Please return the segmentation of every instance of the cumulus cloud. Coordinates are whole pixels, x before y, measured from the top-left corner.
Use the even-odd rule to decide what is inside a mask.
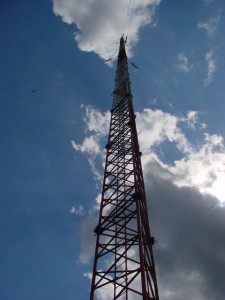
[[[99,167],[103,164],[104,152],[102,149],[104,149],[103,145],[104,141],[106,142],[105,136],[108,133],[109,127],[110,112],[102,113],[96,109],[86,106],[85,109],[85,116],[84,121],[87,127],[86,129],[89,135],[85,137],[84,141],[80,144],[76,143],[75,141],[71,140],[71,144],[75,151],[79,151],[87,155],[88,162],[94,175],[94,179],[96,180],[98,184],[102,181],[102,172],[99,172]]]
[[[190,128],[194,121],[195,126],[198,124],[201,128],[206,124],[198,123],[198,111],[188,111],[186,118],[179,119],[179,118],[168,113],[158,110],[144,109],[143,113],[137,113],[137,122],[140,146],[143,152],[142,161],[144,170],[149,161],[158,161],[158,162],[164,170],[164,174],[165,178],[169,179],[180,187],[185,187],[183,186],[194,188],[203,193],[210,193],[218,198],[222,201],[224,201],[225,197],[221,195],[222,189],[222,181],[225,180],[225,151],[223,143],[223,138],[219,135],[211,135],[207,133],[203,133],[202,144],[197,146],[191,143],[179,127],[179,124],[185,122]],[[178,150],[179,154],[173,161],[172,164],[167,163],[162,161],[155,151],[157,149],[156,146],[160,147],[166,141],[174,144],[174,152]]]
[[[205,60],[207,64],[207,70],[208,68],[207,76],[204,80],[204,84],[205,86],[209,85],[212,81],[217,67],[216,65],[215,54],[213,49],[210,49],[205,55]]]
[[[186,73],[190,72],[193,68],[193,65],[189,63],[189,61],[187,57],[182,53],[179,53],[178,56],[178,62],[176,66],[177,68],[185,73]]]
[[[96,53],[104,59],[112,58],[115,54],[115,46],[112,45],[124,34],[128,34],[129,40],[127,51],[128,56],[130,56],[132,51],[132,47],[138,40],[138,35],[141,28],[153,22],[155,11],[161,0],[144,0],[134,1],[126,0],[122,1],[118,0],[111,1],[99,0],[92,1],[86,0],[81,1],[77,0],[53,0],[53,11],[56,15],[61,17],[63,22],[76,25],[77,30],[75,33],[75,40],[77,43],[80,50],[89,52],[92,51]],[[118,47],[116,44],[116,52]]]
[[[175,184],[179,187],[188,187],[196,189],[203,194],[206,193],[210,193],[215,196],[219,195],[219,194],[222,189],[222,185],[218,187],[218,191],[215,190],[214,183],[223,179],[224,179],[225,169],[224,162],[225,156],[224,147],[222,143],[222,137],[215,135],[211,135],[205,134],[205,142],[201,146],[196,149],[192,148],[190,152],[185,155],[182,159],[174,161],[174,165],[164,164],[160,163],[162,169],[164,169],[164,179],[167,173],[167,179],[169,179]],[[224,201],[224,198],[219,200]],[[158,161],[155,158],[154,161]]]
[[[215,183],[219,183],[225,172],[225,151],[223,143],[223,138],[219,135],[211,135],[205,132],[201,133],[202,144],[195,145],[190,141],[182,130],[180,125],[186,123],[188,128],[192,128],[194,123],[196,127],[206,128],[205,123],[200,123],[198,119],[199,113],[195,111],[188,111],[187,116],[182,118],[157,109],[153,110],[148,108],[136,113],[140,147],[143,153],[142,162],[144,168],[151,161],[157,161],[164,169],[164,174],[174,182],[178,187],[190,187],[198,189],[202,193],[209,192],[214,195],[219,195],[215,188]],[[81,144],[71,141],[72,145],[75,150],[86,154],[93,172],[98,174],[99,183],[101,184],[104,158],[105,156],[102,150],[107,142],[108,126],[110,117],[109,112],[103,113],[91,107],[85,107],[86,136]],[[161,148],[165,142],[172,144],[177,155],[171,164],[162,160],[158,154],[157,149]],[[93,168],[93,164],[97,163]]]
[[[148,204],[152,230],[158,241],[154,250],[157,270],[160,299],[167,300],[191,299],[202,300],[209,298],[214,300],[218,299],[222,299],[225,292],[224,277],[225,279],[225,261],[224,257],[225,243],[224,235],[225,217],[225,207],[218,206],[218,201],[214,198],[208,195],[200,193],[198,190],[188,187],[179,187],[173,183],[172,179],[162,179],[164,176],[164,169],[155,161],[151,161],[146,167],[146,174],[145,178],[147,179],[146,190],[147,195],[150,202]]]
[[[225,150],[222,137],[216,134],[212,135],[206,132],[200,131],[202,143],[196,144],[190,140],[182,129],[182,125],[186,123],[188,129],[192,131],[192,122],[200,124],[198,111],[189,111],[186,116],[181,118],[160,110],[145,109],[141,112],[136,113],[140,147],[142,151],[142,163],[144,172],[146,193],[147,194],[151,231],[158,241],[154,249],[160,297],[163,300],[193,299],[202,300],[209,297],[213,300],[221,299],[225,293],[225,261],[224,257],[225,247],[224,231],[225,223],[225,200],[224,193],[225,171]],[[103,130],[96,125],[95,117],[101,125],[108,122],[109,113],[103,113],[89,107],[85,111],[86,115],[84,119],[87,126],[85,134],[97,142],[99,149],[103,149],[107,136],[108,130]],[[95,228],[97,222],[95,218],[91,218],[83,223],[81,262],[86,264],[94,252],[94,236],[89,227]],[[157,150],[166,143],[173,145],[174,153],[179,154],[171,161],[163,161]],[[75,150],[80,151],[95,158],[97,154],[102,162],[98,173],[103,173],[103,156],[101,150],[98,154],[86,147],[85,140]],[[109,291],[105,289],[98,294],[99,299],[105,299]],[[99,205],[100,194],[96,199]],[[90,279],[91,273],[85,275]],[[96,211],[96,203],[92,211]]]
[[[137,122],[139,138],[140,145],[142,150],[144,154],[148,154],[152,150],[153,146],[159,145],[163,143],[164,141],[175,142],[179,150],[185,153],[190,151],[191,146],[184,134],[181,131],[178,126],[179,118],[168,113],[157,109],[155,110],[148,109],[144,109],[142,113],[137,113]]]
[[[220,22],[222,10],[218,10],[217,13],[211,16],[210,16],[208,20],[204,22],[205,21],[199,21],[196,28],[205,30],[208,36],[213,36],[217,30],[219,22]]]

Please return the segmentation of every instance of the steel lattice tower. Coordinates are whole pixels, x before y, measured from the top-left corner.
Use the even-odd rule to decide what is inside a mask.
[[[144,184],[137,133],[132,100],[124,38],[122,36],[120,43],[115,83],[115,88],[113,92],[113,102],[111,112],[111,117],[108,141],[106,148],[106,159],[101,202],[99,216],[99,222],[95,229],[96,236],[97,235],[90,300],[97,299],[98,292],[107,292],[107,299],[136,300],[142,299],[147,300],[153,299],[159,300],[152,247],[154,240],[150,233]]]

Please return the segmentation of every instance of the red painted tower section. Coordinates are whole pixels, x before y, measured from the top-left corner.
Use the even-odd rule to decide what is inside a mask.
[[[113,92],[113,102],[111,112],[111,117],[108,141],[106,148],[107,152],[106,157],[103,185],[98,224],[95,229],[96,237],[97,235],[90,300],[96,299],[145,300],[159,300],[152,245],[154,244],[154,238],[151,236],[149,224],[145,191],[144,184],[137,133],[128,70],[127,58],[125,48],[125,43],[122,36],[120,43],[115,83],[115,88]],[[105,298],[100,298],[99,295],[105,295]]]

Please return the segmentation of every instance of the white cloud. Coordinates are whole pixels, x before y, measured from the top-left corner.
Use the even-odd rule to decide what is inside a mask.
[[[213,49],[210,49],[205,55],[205,60],[207,64],[207,67],[208,71],[207,76],[204,80],[204,85],[206,86],[210,84],[212,82],[213,78],[215,72],[217,67],[216,65],[215,54]]]
[[[147,153],[152,150],[152,146],[158,145],[162,143],[166,140],[170,142],[176,142],[178,149],[184,152],[189,152],[190,145],[187,140],[184,134],[180,130],[177,125],[179,119],[171,114],[158,110],[144,109],[142,113],[137,113],[137,122],[139,138],[140,145],[143,152]]]
[[[189,61],[187,57],[182,53],[181,52],[178,56],[178,64],[176,66],[178,69],[186,73],[190,72],[193,68],[193,65],[189,63]]]
[[[202,21],[198,22],[197,27],[198,29],[202,29],[205,30],[208,36],[213,36],[217,30],[219,22],[221,18],[221,16],[222,10],[218,10],[216,14],[209,17],[208,21],[204,22]]]
[[[103,144],[106,140],[105,136],[107,135],[109,128],[110,112],[103,113],[89,106],[84,107],[82,104],[82,108],[85,108],[85,115],[84,121],[86,124],[86,131],[88,132],[88,136],[86,136],[81,144],[76,143],[75,141],[71,140],[71,144],[75,151],[79,151],[87,155],[88,161],[92,171],[94,175],[94,179],[96,180],[98,184],[102,182],[102,172],[98,171],[103,163],[104,155],[105,152],[103,150],[104,148]]]
[[[137,114],[137,121],[139,138],[139,142],[143,153],[142,160],[144,168],[152,160],[158,162],[164,170],[164,177],[169,178],[177,185],[181,187],[187,186],[198,189],[202,193],[210,193],[215,196],[220,197],[220,201],[224,201],[224,196],[221,196],[222,192],[222,187],[221,183],[223,180],[225,172],[225,151],[222,137],[218,135],[210,135],[206,133],[204,135],[204,143],[198,147],[189,142],[184,133],[179,128],[179,121],[186,122],[190,127],[193,123],[197,124],[198,120],[198,113],[194,111],[188,111],[186,119],[179,120],[178,118],[167,113],[157,110],[145,109],[143,113]],[[182,158],[174,160],[173,164],[163,163],[154,151],[153,146],[159,146],[166,140],[175,144],[175,149],[180,151]]]
[[[98,168],[96,165],[96,161],[98,156],[102,154],[99,144],[99,139],[97,136],[93,135],[94,136],[86,137],[84,140],[82,144],[77,144],[75,141],[71,140],[71,144],[75,151],[79,151],[87,155],[88,162],[94,175],[94,179],[97,181],[101,181],[102,177],[102,176],[99,172]]]
[[[80,145],[73,141],[71,141],[71,143],[74,149],[78,151],[89,153],[93,155],[95,155],[99,154],[100,150],[98,143],[98,141],[96,137],[94,136],[89,136],[91,137],[86,137],[81,145]]]
[[[195,123],[197,123],[198,119],[198,112],[196,111],[188,111],[187,116],[188,124],[191,128],[195,128]]]
[[[194,150],[186,156],[180,160],[174,162],[174,166],[167,166],[167,171],[169,171],[173,178],[173,182],[179,186],[185,186],[197,188],[201,193],[207,192],[211,192],[216,196],[213,190],[213,185],[221,176],[221,168],[225,173],[225,168],[223,164],[225,160],[225,155],[224,148],[222,142],[222,138],[216,135],[210,136],[207,134],[205,134],[205,143],[198,149]]]
[[[79,49],[83,51],[94,52],[104,59],[113,58],[115,49],[113,46],[118,39],[124,34],[128,34],[129,37],[127,50],[128,56],[131,55],[132,47],[138,40],[139,30],[146,25],[153,23],[153,19],[156,7],[158,6],[161,0],[144,0],[134,1],[126,0],[122,1],[118,0],[111,1],[99,0],[92,1],[86,0],[81,1],[77,0],[53,0],[53,10],[56,15],[61,16],[62,20],[68,24],[75,24],[78,30],[75,33],[75,39],[78,44]],[[116,50],[117,52],[118,45],[116,45]]]
[[[110,113],[109,111],[104,113],[103,114],[96,109],[88,106],[86,108],[85,106],[86,114],[85,121],[87,125],[88,131],[92,131],[98,134],[104,135],[108,133],[109,127]]]
[[[206,128],[205,124],[199,122],[199,113],[195,111],[188,111],[186,118],[181,118],[159,110],[144,109],[142,113],[137,113],[137,126],[138,130],[140,147],[143,154],[142,161],[144,168],[151,161],[157,161],[164,170],[164,176],[171,179],[177,186],[184,187],[191,187],[197,189],[202,193],[208,192],[218,197],[221,193],[221,184],[223,177],[223,172],[225,172],[225,153],[222,136],[216,135],[210,135],[206,133],[202,136],[203,144],[197,146],[188,140],[185,134],[179,126],[184,123],[191,128],[195,127]],[[90,107],[87,107],[85,120],[87,127],[87,137],[85,137],[83,142],[79,145],[72,141],[73,146],[76,151],[80,151],[86,154],[91,167],[100,185],[102,181],[104,154],[102,150],[107,139],[108,129],[104,125],[109,122],[109,113],[102,113]],[[179,153],[179,159],[174,159],[173,164],[161,161],[155,151],[166,141],[174,145],[174,150]],[[105,124],[101,126],[97,126],[97,124]],[[97,159],[100,163],[96,164]]]
[[[199,112],[197,111],[190,110],[187,112],[187,116],[180,120],[182,120],[182,121],[187,123],[188,127],[194,130],[197,129],[204,129],[208,126],[205,123],[201,122],[200,123],[199,116]]]
[[[84,209],[82,205],[78,205],[78,206],[75,205],[71,207],[70,212],[72,214],[78,216],[84,216]]]

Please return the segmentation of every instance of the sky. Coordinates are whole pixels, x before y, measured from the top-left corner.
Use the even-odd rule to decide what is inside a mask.
[[[0,57],[0,183],[1,190],[0,211],[0,299],[5,300],[57,300],[88,299],[95,244],[94,230],[97,220],[109,123],[119,42],[122,33],[126,37],[130,77],[140,145],[147,198],[151,231],[157,242],[154,246],[154,252],[160,300],[184,300],[225,299],[225,141],[224,113],[225,109],[225,84],[224,80],[225,58],[225,4],[223,0],[168,1],[164,0],[92,0],[48,0],[7,0],[0,3],[0,32],[1,36]],[[108,290],[101,290],[96,300],[109,299]]]

